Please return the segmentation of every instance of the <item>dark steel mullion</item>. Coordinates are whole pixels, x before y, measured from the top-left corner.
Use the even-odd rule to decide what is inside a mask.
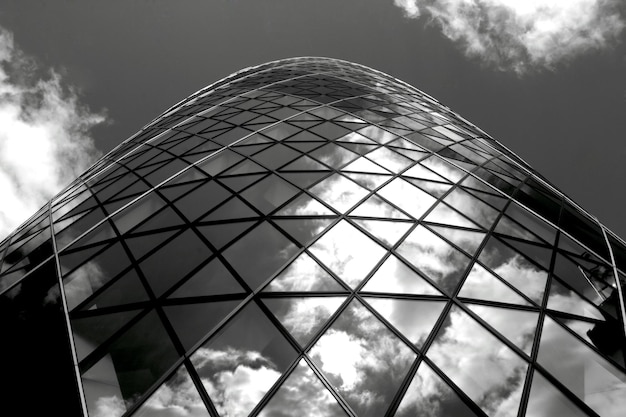
[[[525,415],[530,394],[533,373],[537,367],[537,359],[543,328],[552,281],[552,275],[556,261],[558,244],[562,233],[561,228],[557,226],[557,233],[555,237],[555,241],[553,246],[552,257],[544,291],[542,302],[540,308],[538,322],[533,341],[531,355],[531,367],[532,372],[527,373],[523,388],[518,417],[522,417]],[[561,204],[557,220],[557,224],[559,223],[564,210],[564,204]]]

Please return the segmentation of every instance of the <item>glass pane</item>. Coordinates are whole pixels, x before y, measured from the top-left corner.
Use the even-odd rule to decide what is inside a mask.
[[[547,272],[534,265],[521,255],[493,237],[488,240],[486,245],[480,254],[479,260],[492,271],[519,290],[536,303],[541,304],[547,281]]]
[[[600,320],[604,320],[602,313],[593,305],[568,288],[561,284],[555,279],[553,277],[550,289],[550,293],[548,301],[547,308],[572,314]]]
[[[457,188],[450,193],[444,200],[448,204],[454,208],[462,212],[471,219],[488,230],[490,228],[496,219],[499,213],[494,209],[465,191],[461,189]]]
[[[361,291],[388,293],[409,294],[414,294],[443,295],[429,283],[395,256],[391,255],[368,281]]]
[[[465,255],[455,249],[444,241],[422,226],[418,226],[405,240],[399,247],[397,251],[409,262],[449,293],[453,292],[464,273],[469,263],[470,259]]]
[[[530,355],[532,349],[534,336],[537,325],[538,317],[538,313],[529,311],[518,310],[473,304],[467,304],[468,307],[482,319],[516,345],[527,354]]]
[[[413,417],[417,416],[440,417],[477,417],[477,414],[472,411],[459,397],[426,363],[422,362],[419,367],[417,372],[407,390],[395,414],[396,417]]]
[[[526,300],[488,271],[480,265],[475,264],[466,279],[459,293],[459,297],[464,297],[492,301],[522,305],[531,305]]]
[[[298,216],[312,216],[335,215],[335,213],[318,201],[309,195],[303,194],[278,212],[274,215],[285,216],[295,215]]]
[[[485,232],[465,230],[444,227],[434,226],[430,226],[431,229],[442,236],[446,239],[465,251],[471,256],[473,256],[485,237]]]
[[[520,403],[527,365],[514,351],[506,346],[458,307],[453,307],[427,354],[436,365],[479,406],[489,415],[516,415]]]
[[[477,225],[444,203],[438,203],[435,207],[424,219],[425,221],[447,225],[464,227],[473,228],[477,228]]]
[[[403,210],[415,218],[420,218],[436,201],[433,197],[404,180],[396,178],[377,192],[377,193]]]
[[[255,289],[274,273],[296,252],[297,248],[285,237],[274,228],[266,222],[263,222],[232,245],[224,253],[224,257],[254,291]],[[246,259],[246,262],[241,262],[242,259]]]
[[[290,265],[273,280],[270,283],[263,291],[287,292],[292,291],[340,291],[345,290],[339,284],[306,253],[301,253]]]
[[[617,416],[622,414],[626,406],[626,374],[596,353],[577,339],[553,320],[546,316],[543,328],[538,357],[538,362],[543,366],[564,385],[601,416]]]
[[[133,415],[133,417],[210,417],[210,416],[189,375],[183,365],[179,367],[178,371],[164,382]]]
[[[338,223],[311,246],[310,251],[341,279],[353,288],[360,283],[382,257],[385,252],[383,248],[347,222],[343,220]]]
[[[344,213],[367,195],[368,191],[340,174],[334,174],[334,175],[311,188],[311,192],[319,198],[340,212]]]
[[[366,301],[392,325],[420,349],[431,332],[446,304],[446,301],[430,301],[367,297]]]
[[[88,409],[90,415],[97,415],[103,411],[105,415],[119,416],[154,384],[174,363],[178,356],[156,313],[153,311],[144,317],[116,340],[108,349],[100,360],[86,371],[82,376],[83,385]]]
[[[580,409],[570,400],[544,377],[538,371],[534,371],[532,384],[525,417],[550,417],[559,416],[584,417],[589,415]]]
[[[291,413],[297,413],[298,416],[305,417],[341,417],[346,415],[335,399],[312,371],[304,359],[301,359],[297,366],[269,402],[258,415],[260,417],[284,417]]]
[[[410,218],[389,204],[376,195],[372,195],[351,212],[349,216],[388,218],[408,220]]]
[[[409,348],[357,301],[353,301],[311,349],[310,354],[333,385],[360,417],[378,417],[383,415],[397,391],[416,355]],[[371,394],[364,396],[365,391]]]
[[[285,231],[300,244],[304,246],[306,245],[326,229],[327,226],[335,220],[333,219],[311,219],[301,218],[299,219],[288,219],[280,220],[278,219],[274,220],[277,225]]]
[[[414,224],[407,222],[397,222],[381,220],[355,220],[355,223],[362,227],[381,241],[390,246],[394,246],[398,241],[409,229]]]
[[[263,300],[270,310],[301,346],[305,346],[311,338],[326,322],[345,300],[345,297],[310,297],[284,298],[270,298]]]
[[[184,297],[189,297],[228,294],[244,292],[244,290],[231,274],[219,260],[214,259],[193,275],[177,290],[169,298]]]
[[[191,361],[199,375],[205,388],[218,412],[221,416],[246,417],[298,355],[276,328],[255,304],[250,304],[232,319],[223,330],[196,351],[191,357]]]
[[[294,196],[298,193],[298,189],[284,180],[273,174],[272,174],[244,191],[241,195],[253,205],[257,209],[266,214],[270,212]]]

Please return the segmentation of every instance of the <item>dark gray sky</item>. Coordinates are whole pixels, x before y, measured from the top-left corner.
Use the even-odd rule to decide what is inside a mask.
[[[618,41],[604,48],[592,49],[555,66],[554,70],[531,66],[525,75],[495,69],[485,57],[468,57],[460,41],[454,42],[425,13],[418,19],[408,19],[392,0],[240,1],[166,0],[138,1],[62,1],[5,0],[0,7],[0,25],[13,33],[17,47],[37,61],[40,69],[54,68],[62,74],[64,83],[80,89],[82,102],[95,111],[106,109],[109,123],[92,131],[98,148],[105,153],[171,105],[204,86],[246,66],[293,56],[328,56],[361,63],[397,77],[429,93],[510,148],[618,235],[626,237],[624,181],[626,177],[626,31],[621,31]],[[572,38],[563,48],[577,40]]]

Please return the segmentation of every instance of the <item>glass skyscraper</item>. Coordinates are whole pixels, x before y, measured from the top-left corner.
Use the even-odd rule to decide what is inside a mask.
[[[31,410],[61,411],[61,415],[116,416],[361,416],[622,416],[626,407],[624,296],[626,245],[507,148],[427,94],[388,75],[360,65],[327,58],[293,58],[248,68],[206,87],[171,108],[106,155],[0,244],[0,312],[5,402],[17,403],[27,416]]]

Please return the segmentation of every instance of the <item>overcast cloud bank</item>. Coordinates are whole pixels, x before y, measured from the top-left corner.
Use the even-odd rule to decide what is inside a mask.
[[[402,8],[406,17],[417,18],[424,15],[439,26],[446,37],[459,44],[467,56],[481,59],[487,64],[502,70],[511,70],[521,75],[532,69],[553,69],[560,63],[565,63],[580,55],[590,51],[607,49],[616,43],[626,24],[618,9],[619,0],[395,0],[394,4]]]
[[[79,97],[74,89],[65,85],[58,71],[50,70],[42,77],[36,62],[21,51],[15,46],[12,33],[0,27],[0,194],[2,201],[0,205],[0,241],[72,180],[85,170],[100,154],[89,134],[90,129],[106,120],[103,112],[95,113],[79,102]]]

